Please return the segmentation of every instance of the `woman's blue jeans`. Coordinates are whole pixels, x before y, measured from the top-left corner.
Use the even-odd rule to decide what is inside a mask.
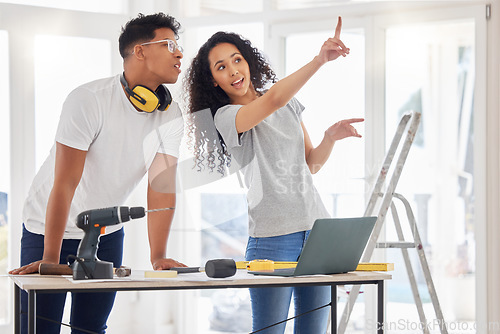
[[[116,292],[108,293],[72,293],[72,301],[70,321],[73,334],[80,333],[105,333],[106,322],[113,306]],[[36,294],[36,333],[51,334],[59,334],[63,315],[66,293],[59,293],[55,294]],[[115,268],[121,266],[122,262],[124,231],[120,230],[100,238],[98,247],[97,256],[100,260],[113,262]],[[42,259],[44,246],[44,235],[35,234],[28,231],[23,227],[23,233],[21,241],[21,266],[37,261]],[[67,255],[76,255],[80,239],[64,239],[62,245],[60,263],[65,264]],[[26,291],[22,291],[21,300],[21,333],[27,333],[27,320],[28,298]],[[86,332],[78,330],[80,328]]]
[[[250,288],[250,293],[252,306],[253,330],[256,331],[284,320],[287,318],[292,295],[294,296],[295,315],[301,314],[330,303],[331,299],[330,287],[325,286],[317,287]],[[281,236],[261,238],[249,238],[246,251],[246,260],[265,259],[277,261],[297,261],[310,231],[304,231]],[[326,332],[330,307],[326,307],[296,318],[294,322],[294,333],[322,334]],[[273,334],[284,333],[286,323],[283,323],[258,333],[267,334]]]

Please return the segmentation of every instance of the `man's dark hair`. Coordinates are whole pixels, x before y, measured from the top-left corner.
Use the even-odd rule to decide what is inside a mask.
[[[155,30],[162,28],[170,28],[174,33],[177,40],[178,34],[181,27],[180,23],[173,17],[169,15],[160,12],[156,14],[146,15],[141,13],[135,18],[126,23],[121,32],[119,39],[119,51],[122,58],[126,58],[131,52],[131,48],[136,45],[142,43],[147,42],[155,38]]]

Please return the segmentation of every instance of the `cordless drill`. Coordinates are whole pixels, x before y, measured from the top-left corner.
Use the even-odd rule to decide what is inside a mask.
[[[74,280],[93,279],[108,279],[113,278],[113,263],[99,260],[96,255],[97,251],[99,238],[105,231],[106,226],[110,226],[129,221],[131,219],[135,219],[144,217],[146,212],[143,207],[133,207],[118,206],[106,208],[89,210],[82,212],[77,216],[76,225],[84,231],[84,236],[80,243],[77,254],[76,259],[71,266]]]

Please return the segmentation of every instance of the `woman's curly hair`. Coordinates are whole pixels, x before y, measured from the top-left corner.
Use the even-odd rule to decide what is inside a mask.
[[[263,94],[266,84],[276,82],[276,75],[263,55],[258,49],[253,47],[250,41],[235,33],[227,32],[218,32],[213,35],[203,44],[194,58],[184,80],[188,104],[188,145],[193,151],[195,158],[195,164],[199,171],[206,167],[213,171],[216,167],[218,172],[224,175],[225,166],[230,166],[231,157],[223,140],[218,131],[214,131],[213,118],[218,109],[230,103],[229,96],[218,86],[214,86],[214,81],[211,71],[208,57],[211,50],[216,46],[222,43],[229,43],[235,45],[249,66],[251,83],[258,94]],[[196,113],[206,109],[210,110],[211,116],[210,121],[212,125],[202,124],[196,120]],[[218,166],[215,160],[219,161]]]

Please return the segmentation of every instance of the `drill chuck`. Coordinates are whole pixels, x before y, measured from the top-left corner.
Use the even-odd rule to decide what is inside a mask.
[[[127,215],[131,218],[129,219],[134,219],[141,218],[145,216],[145,211],[144,207],[131,207],[128,213],[125,213],[125,215]],[[129,209],[126,207],[120,207],[121,210],[125,209]],[[123,220],[124,214],[122,211],[122,222]]]

